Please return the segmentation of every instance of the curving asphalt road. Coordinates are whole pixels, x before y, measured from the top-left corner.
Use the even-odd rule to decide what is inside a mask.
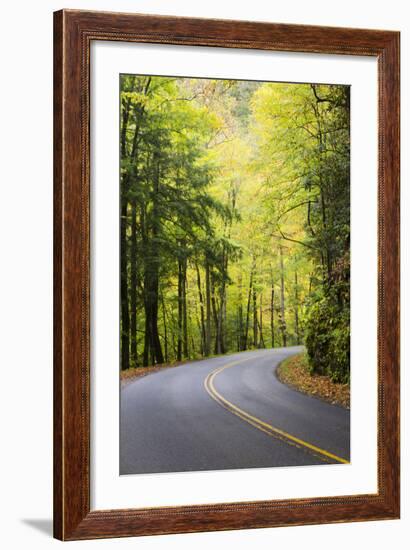
[[[274,373],[279,363],[287,357],[300,351],[300,346],[246,352],[199,361],[147,375],[127,385],[121,392],[120,439],[120,474],[173,472],[322,464],[348,462],[350,457],[350,415],[348,410],[300,393],[279,382]]]

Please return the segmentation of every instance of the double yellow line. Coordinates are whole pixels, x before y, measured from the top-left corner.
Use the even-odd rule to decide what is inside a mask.
[[[223,371],[250,359],[248,358],[232,362],[220,367],[209,373],[204,382],[205,389],[214,400],[226,409],[251,425],[270,436],[283,441],[289,444],[306,450],[327,462],[336,462],[345,464],[349,464],[349,461],[290,434],[261,420],[240,408],[228,400],[217,391],[214,384],[215,377]]]

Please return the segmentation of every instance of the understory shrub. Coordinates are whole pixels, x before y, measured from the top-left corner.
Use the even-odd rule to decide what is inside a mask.
[[[350,379],[350,320],[349,307],[341,307],[329,296],[321,296],[311,306],[304,325],[305,333],[305,343],[309,366],[312,373],[330,376],[334,382],[343,383],[348,383]]]

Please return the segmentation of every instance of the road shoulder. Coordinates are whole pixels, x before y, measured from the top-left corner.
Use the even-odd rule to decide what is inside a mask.
[[[323,400],[331,404],[341,406],[347,409],[350,409],[350,389],[348,384],[339,384],[335,383],[327,376],[311,374],[303,352],[288,358],[281,362],[279,366],[275,369],[275,374],[280,382],[300,392]]]

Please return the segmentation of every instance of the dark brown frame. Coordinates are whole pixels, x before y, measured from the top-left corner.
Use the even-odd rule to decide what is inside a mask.
[[[400,505],[399,486],[399,44],[399,32],[217,20],[210,20],[142,15],[64,10],[54,13],[54,371],[54,536],[60,539],[67,540],[325,523],[361,521],[398,518]],[[89,225],[90,221],[89,202],[89,94],[90,44],[93,40],[159,43],[300,52],[309,52],[373,56],[378,59],[379,113],[378,221],[378,493],[335,497],[140,509],[91,511],[89,492],[90,451],[89,446],[90,423],[89,360],[90,345],[89,328],[90,309],[89,294]]]

